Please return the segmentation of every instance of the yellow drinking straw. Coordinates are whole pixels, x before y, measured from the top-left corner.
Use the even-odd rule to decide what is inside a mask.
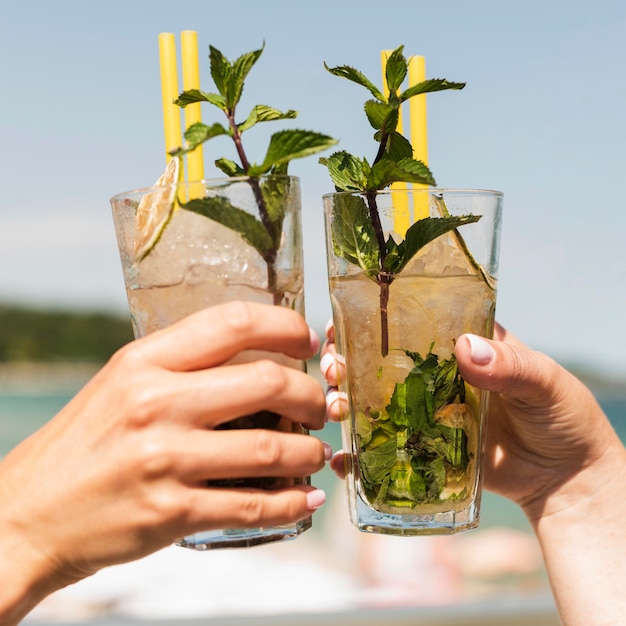
[[[426,94],[421,94],[409,99],[410,140],[413,147],[413,155],[414,159],[421,161],[428,166],[428,148],[427,125]],[[408,73],[409,87],[426,80],[425,65],[425,60],[423,56],[413,56],[408,59]],[[417,194],[414,198],[414,221],[429,217],[429,203],[427,194]],[[426,189],[428,185],[413,184],[413,189]]]
[[[422,94],[409,99],[409,129],[414,158],[428,165],[428,149],[426,103],[426,95]],[[394,230],[399,234],[404,235],[410,224],[408,193],[404,194],[396,194],[396,215],[394,223]],[[413,56],[408,59],[408,75],[409,87],[425,80],[425,61],[423,56]],[[414,221],[429,216],[428,197],[420,195],[414,199]],[[381,58],[384,94],[388,96],[385,74],[386,64],[392,50],[381,51]],[[405,183],[393,183],[391,189],[407,190],[409,186]],[[402,111],[400,111],[397,129],[398,133],[403,133]],[[426,185],[413,184],[413,189],[427,188]]]
[[[200,89],[197,32],[189,30],[181,32],[182,73],[183,83],[183,90]],[[204,170],[202,146],[198,146],[195,150],[187,154],[187,167],[188,181],[201,181],[204,177]],[[185,130],[193,124],[201,121],[201,113],[200,102],[186,106],[184,110]]]
[[[173,101],[179,96],[177,74],[175,39],[173,33],[161,33],[158,38],[160,63],[161,81],[166,157],[166,164],[171,158],[169,151],[182,147],[182,139],[180,109]]]

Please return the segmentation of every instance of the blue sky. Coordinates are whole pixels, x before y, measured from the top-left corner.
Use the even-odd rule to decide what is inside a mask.
[[[0,301],[127,310],[108,201],[113,194],[153,183],[164,166],[157,37],[160,32],[198,31],[203,89],[212,90],[206,53],[211,43],[231,58],[266,44],[265,51],[250,77],[241,109],[260,102],[301,112],[295,126],[326,132],[340,139],[340,148],[373,158],[371,131],[361,110],[367,92],[324,71],[323,65],[351,64],[378,81],[380,50],[404,44],[406,53],[425,55],[428,76],[468,82],[465,90],[428,96],[430,164],[440,186],[499,189],[504,192],[504,214],[497,318],[530,345],[566,362],[626,375],[626,283],[624,190],[626,127],[623,110],[626,102],[626,4],[621,0],[602,0],[592,5],[575,0],[546,0],[509,3],[486,1],[411,2],[251,0],[164,2],[160,0],[110,0],[105,3],[64,0],[23,0],[5,5],[0,23],[0,60],[3,89],[0,104],[2,202],[0,206]],[[319,329],[330,315],[326,283],[321,196],[333,189],[324,169],[312,158],[292,164],[292,173],[302,178],[308,318]],[[254,159],[263,156],[266,136],[249,133],[248,150]],[[210,121],[213,112],[206,108],[203,120]],[[214,144],[221,157],[228,148]]]

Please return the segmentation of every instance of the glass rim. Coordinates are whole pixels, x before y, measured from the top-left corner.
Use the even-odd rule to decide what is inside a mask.
[[[502,198],[504,194],[501,191],[489,189],[458,188],[448,187],[430,187],[422,188],[409,187],[400,189],[399,188],[393,189],[388,188],[374,191],[375,195],[384,195],[397,193],[434,194],[446,194],[473,195],[482,195]],[[324,194],[321,199],[327,199],[339,196],[366,196],[371,192],[358,190],[352,191],[338,191]]]
[[[114,202],[123,200],[129,196],[144,194],[164,189],[168,189],[174,186],[177,188],[186,188],[193,185],[203,185],[206,187],[225,187],[235,183],[243,183],[255,178],[259,180],[270,179],[286,179],[296,181],[301,179],[297,176],[286,174],[266,174],[261,176],[243,176],[227,177],[228,176],[221,177],[207,178],[190,181],[181,181],[173,185],[155,185],[133,189],[115,194],[110,198],[110,202]]]

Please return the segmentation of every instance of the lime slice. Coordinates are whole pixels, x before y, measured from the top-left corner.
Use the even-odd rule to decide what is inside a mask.
[[[148,256],[160,238],[174,211],[179,173],[179,158],[173,156],[163,173],[154,185],[155,190],[144,195],[139,204],[136,217],[137,231],[134,250],[135,262],[139,262]]]

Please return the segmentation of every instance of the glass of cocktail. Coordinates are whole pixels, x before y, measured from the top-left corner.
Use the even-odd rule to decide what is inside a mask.
[[[455,341],[463,332],[492,337],[494,324],[502,194],[494,191],[439,189],[435,188],[333,193],[324,197],[330,294],[333,312],[337,352],[345,358],[346,376],[338,384],[350,407],[342,423],[343,446],[347,454],[347,485],[352,522],[361,530],[396,535],[447,534],[475,527],[479,520],[485,429],[488,394],[467,384],[458,372],[454,352]]]
[[[298,178],[289,176],[240,177],[180,183],[173,165],[156,186],[115,195],[111,200],[114,220],[128,299],[135,335],[140,337],[169,325],[203,308],[234,300],[243,300],[289,307],[304,315],[302,248],[300,214],[300,184]],[[183,538],[178,545],[200,549],[247,546],[294,537],[311,527],[311,517],[296,523],[276,527],[214,530]],[[302,433],[306,432],[302,426],[271,412],[260,412],[225,423],[222,428],[265,428]],[[251,478],[243,476],[237,479],[206,481],[209,488],[232,487],[274,489],[311,482],[309,476],[298,479],[278,477]],[[237,356],[238,361],[268,358],[304,370],[305,363],[274,353],[248,352]],[[265,212],[267,231],[259,211]]]

